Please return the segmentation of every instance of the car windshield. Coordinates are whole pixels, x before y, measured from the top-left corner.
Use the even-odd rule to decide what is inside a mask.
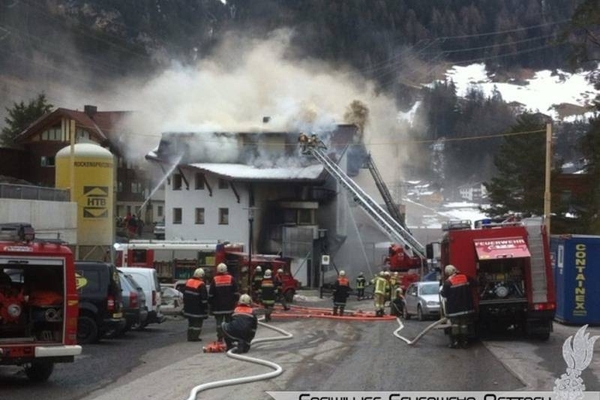
[[[434,284],[427,284],[422,286],[421,289],[421,294],[424,295],[428,295],[437,294],[439,289],[439,285],[436,283],[432,283]]]

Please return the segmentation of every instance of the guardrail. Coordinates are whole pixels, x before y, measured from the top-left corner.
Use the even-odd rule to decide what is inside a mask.
[[[0,198],[5,198],[29,200],[57,201],[66,202],[70,201],[69,189],[60,189],[37,186],[29,185],[23,185],[0,183]]]

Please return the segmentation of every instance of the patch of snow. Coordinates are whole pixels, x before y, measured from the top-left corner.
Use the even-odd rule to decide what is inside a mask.
[[[200,169],[220,175],[230,177],[236,179],[276,180],[315,180],[319,178],[324,169],[322,165],[312,165],[305,167],[271,168],[259,168],[243,164],[211,163],[196,163],[189,166]]]
[[[564,103],[569,103],[584,107],[592,104],[593,100],[599,93],[587,79],[588,73],[583,71],[572,74],[559,70],[554,75],[549,69],[536,72],[533,78],[526,80],[527,85],[519,85],[511,83],[493,82],[488,75],[484,64],[473,64],[466,66],[454,66],[446,72],[447,79],[453,81],[457,88],[457,95],[464,97],[471,86],[475,85],[481,89],[486,96],[491,96],[495,86],[506,102],[518,102],[523,104],[526,109],[534,112],[538,111],[558,119],[558,114],[552,106]],[[586,118],[582,116],[570,116],[565,118],[566,121],[579,118]]]
[[[449,211],[440,212],[441,215],[449,217],[449,219],[458,220],[469,220],[473,222],[479,220],[483,219],[488,218],[484,213],[477,209],[472,209],[462,208],[458,209]]]
[[[589,119],[597,116],[597,114],[595,111],[591,111],[580,115],[574,115],[566,116],[566,117],[562,119],[562,121],[567,122],[576,122],[580,121],[583,122],[587,122],[588,120]]]
[[[443,204],[442,207],[447,208],[476,208],[480,206],[478,204],[464,201],[462,202],[452,202]]]
[[[408,112],[399,112],[397,117],[399,121],[403,121],[408,122],[408,124],[412,127],[414,123],[414,119],[417,111],[420,106],[423,103],[420,101],[416,101]]]

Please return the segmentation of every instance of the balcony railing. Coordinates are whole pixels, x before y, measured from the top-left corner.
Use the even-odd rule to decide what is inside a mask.
[[[5,198],[29,200],[58,201],[65,202],[70,200],[69,189],[59,189],[37,186],[0,183],[0,198]]]

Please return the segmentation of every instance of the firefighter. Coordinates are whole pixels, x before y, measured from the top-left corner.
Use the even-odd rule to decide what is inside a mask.
[[[385,296],[384,301],[384,305],[389,301],[391,301],[391,293],[392,295],[391,286],[391,275],[389,271],[385,271],[384,273],[384,277],[386,281]]]
[[[396,288],[395,291],[395,297],[392,301],[390,305],[390,314],[399,317],[403,315],[404,305],[404,299],[403,292],[402,288]]]
[[[398,272],[394,272],[390,277],[390,295],[394,297],[389,301],[394,301],[396,294],[396,289],[398,288],[399,284],[399,276]]]
[[[238,286],[234,279],[227,271],[227,265],[221,262],[217,267],[217,273],[214,277],[209,290],[209,302],[212,314],[214,315],[216,320],[217,338],[219,342],[222,342],[224,337],[222,327],[222,323],[231,321],[231,317],[235,307],[236,299],[238,295]]]
[[[260,300],[265,310],[265,322],[271,322],[271,316],[275,302],[276,296],[276,291],[274,283],[272,277],[272,273],[270,269],[266,269],[265,273],[259,289],[260,296]]]
[[[375,305],[376,315],[380,317],[384,315],[385,293],[386,293],[387,281],[385,278],[385,274],[382,270],[379,275],[374,278],[371,282],[374,286],[374,301]]]
[[[306,154],[307,152],[307,147],[309,140],[308,136],[306,134],[302,133],[300,133],[299,138],[298,140],[301,146],[302,152],[302,153]]]
[[[187,341],[201,341],[200,335],[202,330],[203,321],[208,318],[207,308],[208,304],[208,295],[206,286],[203,280],[205,273],[201,267],[194,271],[193,277],[186,281],[184,292],[184,315],[188,320]]]
[[[347,298],[348,298],[350,290],[349,280],[345,276],[346,274],[344,270],[340,270],[338,278],[334,284],[333,299],[334,303],[333,310],[333,315],[338,315],[338,308],[339,310],[339,315],[343,317]]]
[[[282,305],[286,311],[290,310],[290,309],[285,298],[285,295],[283,291],[283,287],[284,273],[283,269],[279,268],[274,278],[274,283],[276,288],[276,292],[278,300]]]
[[[366,282],[363,272],[360,272],[357,278],[356,279],[357,299],[358,300],[362,300],[364,297],[364,293]]]
[[[458,271],[452,264],[445,267],[445,273],[448,277],[444,283],[442,288],[441,295],[446,299],[446,315],[450,320],[452,326],[450,335],[451,343],[448,347],[455,348],[460,346],[464,348],[467,347],[469,330],[472,324],[472,318],[475,312],[471,288],[474,284],[474,281]]]
[[[262,268],[261,266],[257,266],[254,271],[254,274],[252,278],[252,284],[253,296],[255,300],[258,299],[258,294],[261,287],[261,284],[263,280],[263,273]]]
[[[225,336],[225,341],[227,346],[227,350],[234,348],[233,353],[248,353],[251,343],[255,336],[257,328],[257,318],[251,306],[252,298],[246,294],[242,294],[239,299],[239,303],[235,309],[231,318],[230,322],[222,322],[222,330]]]

